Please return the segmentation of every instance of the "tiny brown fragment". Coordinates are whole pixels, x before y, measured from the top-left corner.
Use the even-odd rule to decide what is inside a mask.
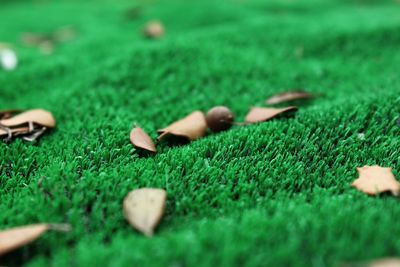
[[[351,185],[357,189],[369,195],[374,195],[385,192],[389,192],[395,196],[399,196],[400,192],[400,184],[395,178],[392,172],[392,168],[388,168],[382,167],[376,165],[374,166],[365,166],[357,169],[359,174],[359,178],[354,181]]]
[[[234,118],[233,114],[230,110],[230,109],[224,106],[216,106],[208,111],[206,118],[206,121],[208,126],[213,132],[217,132],[224,131],[228,129],[232,126]]]
[[[154,143],[145,131],[139,127],[134,127],[136,128],[133,128],[130,134],[130,139],[133,145],[137,148],[156,153],[157,151]]]
[[[277,104],[281,103],[288,102],[301,99],[309,99],[313,98],[313,95],[307,92],[303,91],[290,91],[288,92],[284,92],[273,96],[266,100],[266,103],[269,104]]]
[[[159,21],[149,21],[145,26],[143,30],[144,35],[149,38],[153,38],[154,39],[163,37],[165,33],[165,30],[163,24]]]
[[[175,122],[163,129],[157,131],[159,135],[158,140],[162,140],[168,137],[173,136],[183,138],[189,141],[193,141],[205,136],[207,128],[207,124],[205,118],[204,113],[200,111],[195,111],[184,118]]]
[[[0,231],[0,256],[19,248],[32,242],[39,238],[42,235],[49,230],[64,231],[70,231],[70,225],[59,225],[45,224],[36,224],[24,226],[13,228],[6,230]]]
[[[280,108],[263,108],[255,107],[250,110],[250,111],[247,115],[245,120],[249,123],[254,123],[263,122],[271,119],[279,115],[290,112],[295,111],[297,111],[297,107],[291,106],[292,107]]]
[[[26,124],[33,123],[50,128],[54,128],[56,124],[55,120],[52,114],[49,112],[45,110],[39,109],[35,109],[37,110],[30,110],[19,114],[15,116],[8,119],[0,120],[0,124],[4,126],[11,127],[13,127]]]
[[[128,222],[135,228],[139,231],[143,233],[147,236],[153,236],[154,230],[158,224],[164,212],[165,205],[166,199],[166,191],[162,189],[150,188],[142,188],[135,190],[131,191],[125,198],[123,202],[123,209],[124,215]]]

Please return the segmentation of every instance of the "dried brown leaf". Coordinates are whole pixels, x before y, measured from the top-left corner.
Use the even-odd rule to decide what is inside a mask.
[[[392,168],[388,168],[382,167],[376,165],[374,166],[365,166],[357,169],[359,174],[359,178],[354,181],[351,185],[357,189],[369,195],[374,195],[385,192],[390,192],[397,197],[400,193],[400,183],[397,181],[392,173]]]
[[[291,101],[295,100],[304,99],[310,99],[313,97],[310,93],[303,91],[291,91],[287,92],[284,92],[273,96],[266,100],[266,103],[269,104],[277,104]]]
[[[207,125],[204,113],[200,111],[195,111],[184,118],[175,122],[167,127],[163,129],[157,131],[159,134],[158,140],[162,140],[169,136],[172,136],[184,138],[190,141],[194,141],[206,135]]]
[[[11,127],[13,127],[31,123],[33,123],[50,128],[54,128],[56,124],[56,122],[52,114],[49,112],[45,110],[40,109],[36,109],[34,110],[30,110],[19,114],[15,116],[8,119],[0,120],[0,124],[4,126]]]
[[[137,148],[143,149],[147,151],[153,152],[157,152],[156,148],[154,143],[147,133],[142,129],[140,127],[136,127],[134,128],[133,128],[130,134],[130,139],[133,145]]]
[[[24,226],[8,229],[9,230],[0,231],[0,256],[19,248],[32,242],[39,238],[42,235],[49,230],[64,231],[70,231],[70,225],[59,225],[45,224],[37,224]]]
[[[284,113],[296,111],[298,107],[290,106],[292,107],[280,108],[262,108],[256,107],[252,108],[248,114],[247,115],[245,120],[249,123],[256,123],[266,121]]]
[[[141,189],[133,190],[126,196],[123,203],[123,207],[124,215],[127,220],[134,228],[148,236],[153,236],[154,230],[158,224],[163,214],[166,200],[166,191],[162,189],[148,188],[143,188]]]

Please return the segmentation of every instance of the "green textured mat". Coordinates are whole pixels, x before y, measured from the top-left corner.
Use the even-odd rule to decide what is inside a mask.
[[[123,1],[2,1],[0,9],[0,42],[12,43],[21,61],[15,72],[0,71],[0,108],[43,108],[53,111],[59,127],[35,146],[18,140],[9,145],[0,144],[0,229],[39,222],[68,222],[75,228],[69,234],[49,233],[39,240],[0,259],[0,266],[158,266],[163,267],[208,266],[334,266],[341,262],[359,261],[388,256],[400,256],[399,200],[392,197],[369,197],[348,186],[357,177],[356,166],[376,164],[393,167],[395,176],[400,179],[400,142],[398,121],[400,112],[400,5],[394,1],[277,1],[230,0],[218,1],[174,1],[133,2]],[[215,105],[223,104],[231,107],[240,122],[251,106],[262,106],[266,97],[289,88],[303,88],[323,96],[301,108],[294,118],[276,120],[263,124],[234,128],[227,132],[210,136],[182,147],[160,146],[157,156],[141,159],[129,141],[129,132],[136,122],[155,138],[155,131],[197,109],[205,111]],[[122,199],[130,190],[144,186],[165,188],[168,193],[166,213],[154,237],[149,239],[134,231],[122,217]],[[75,40],[58,46],[52,55],[44,56],[36,49],[23,46],[19,40],[21,32],[49,32],[66,25],[74,26],[79,34]],[[158,41],[144,39],[139,32],[143,24],[152,19],[162,20],[167,30],[166,37]],[[137,18],[128,20],[121,15],[131,6],[139,6],[141,11]],[[359,133],[365,133],[365,140],[359,138]]]

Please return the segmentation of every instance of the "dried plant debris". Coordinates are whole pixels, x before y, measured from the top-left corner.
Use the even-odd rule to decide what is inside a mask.
[[[158,39],[164,36],[165,34],[165,29],[163,25],[160,21],[149,21],[145,26],[143,30],[143,33],[146,37],[154,39]]]
[[[12,71],[16,69],[18,64],[18,58],[15,52],[10,48],[6,46],[1,46],[0,44],[0,66],[3,70],[8,71]]]
[[[228,130],[232,125],[234,120],[234,116],[230,109],[224,106],[217,106],[209,110],[206,116],[206,121],[209,128],[214,132],[218,132]]]
[[[45,233],[50,230],[59,231],[70,231],[71,227],[67,224],[34,224],[32,225],[23,226],[1,231],[0,232],[0,256],[17,249],[34,241]]]
[[[297,107],[291,106],[292,107],[280,108],[265,108],[255,107],[250,110],[245,119],[247,123],[255,123],[267,121],[279,115],[290,113],[297,111]]]
[[[174,137],[180,138],[184,139],[188,141],[194,141],[206,135],[207,125],[204,113],[200,111],[195,111],[184,118],[175,122],[167,127],[163,129],[158,130],[159,135],[158,140],[163,140],[167,138]]]
[[[45,133],[48,129],[56,127],[56,122],[52,114],[45,110],[39,109],[35,109],[24,112],[11,116],[9,112],[0,113],[3,114],[0,120],[0,137],[6,141],[10,141],[14,137],[21,136],[24,140],[32,142],[36,140]],[[5,117],[4,114],[9,114]]]
[[[299,90],[297,91],[290,91],[281,93],[273,96],[266,100],[266,103],[269,104],[278,104],[291,101],[298,100],[303,99],[301,100],[309,99],[313,98],[313,95],[309,93],[304,91]]]
[[[378,259],[367,262],[351,263],[347,263],[340,266],[344,267],[400,267],[400,259],[398,258],[380,258],[382,259]]]
[[[354,181],[351,185],[357,189],[369,195],[374,195],[386,192],[389,192],[395,196],[399,196],[400,192],[400,184],[395,178],[392,172],[392,168],[388,168],[382,167],[376,165],[374,166],[365,166],[357,169],[359,174],[359,178]]]
[[[26,33],[22,34],[22,40],[25,44],[29,46],[38,47],[40,51],[44,54],[50,54],[53,52],[54,48],[57,44],[63,43],[71,40],[75,38],[76,34],[76,30],[73,27],[68,26],[57,29],[53,32],[45,34],[35,33]]]
[[[142,129],[140,127],[136,127],[134,128],[133,128],[130,134],[130,139],[132,143],[136,148],[155,153],[157,152],[156,148],[154,143],[147,133]]]
[[[151,188],[143,188],[131,191],[125,198],[123,202],[123,209],[124,215],[127,220],[134,228],[143,233],[147,236],[152,236],[156,227],[164,213],[165,204],[167,195],[165,190],[161,189]]]

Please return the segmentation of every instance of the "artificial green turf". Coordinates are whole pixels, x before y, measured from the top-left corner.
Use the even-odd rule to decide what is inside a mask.
[[[0,144],[0,229],[39,222],[70,223],[74,229],[69,234],[49,233],[36,242],[0,259],[0,266],[170,266],[333,266],[341,262],[359,261],[388,256],[400,256],[399,200],[392,197],[369,197],[348,186],[357,177],[356,166],[376,164],[393,167],[394,174],[400,179],[400,143],[398,122],[400,111],[400,5],[394,1],[253,0],[143,1],[111,1],[2,1],[0,11],[0,41],[12,43],[19,56],[20,64],[15,72],[0,71],[0,108],[44,108],[53,112],[58,121],[58,128],[35,145],[18,140],[9,145]],[[238,127],[180,147],[161,145],[157,156],[141,158],[129,142],[129,132],[136,122],[155,137],[155,131],[197,109],[205,111],[214,105],[223,104],[230,107],[241,121],[251,105],[262,106],[266,97],[289,88],[304,88],[322,96],[300,109],[294,118],[277,120],[257,125]],[[168,199],[165,215],[154,238],[149,239],[134,231],[123,218],[120,205],[127,192],[140,187],[158,187],[167,189]],[[52,55],[44,56],[36,49],[23,46],[18,38],[22,32],[49,32],[66,25],[74,26],[80,33],[75,40],[58,46]],[[153,19],[164,21],[168,36],[158,41],[143,39],[139,31],[145,22]],[[132,6],[139,6],[141,11],[136,18],[127,19],[122,14]],[[359,138],[358,133],[365,133],[365,140]]]

